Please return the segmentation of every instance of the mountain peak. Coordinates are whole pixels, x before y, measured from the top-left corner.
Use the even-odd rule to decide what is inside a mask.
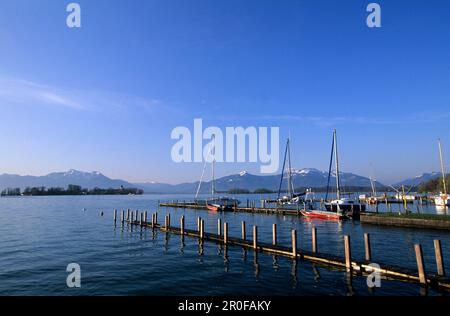
[[[66,172],[63,173],[63,176],[103,176],[103,174],[101,172],[97,171],[88,172],[80,171],[75,169],[71,169]]]

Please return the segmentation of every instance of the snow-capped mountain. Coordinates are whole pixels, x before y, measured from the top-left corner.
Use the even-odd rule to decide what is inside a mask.
[[[65,172],[56,172],[43,176],[25,176],[6,174],[0,175],[0,189],[4,189],[8,187],[25,189],[27,187],[38,187],[43,186],[48,188],[53,187],[60,187],[65,188],[70,184],[79,185],[85,188],[91,189],[95,187],[104,188],[118,188],[121,186],[129,188],[133,187],[135,185],[123,180],[117,180],[108,178],[98,171],[88,172],[84,172],[72,169]]]
[[[280,174],[276,175],[254,175],[246,171],[242,171],[236,174],[222,177],[215,180],[215,186],[217,191],[227,191],[231,189],[246,189],[252,191],[259,189],[267,189],[277,191],[280,183]],[[313,168],[305,168],[301,169],[292,169],[291,173],[295,188],[303,188],[310,187],[315,188],[326,187],[328,180],[328,172],[323,171]],[[199,182],[186,183],[175,185],[143,183],[135,184],[147,192],[162,193],[192,193],[196,191]],[[365,187],[370,188],[370,179],[351,173],[344,173],[341,173],[341,180],[342,186]],[[206,193],[211,189],[211,181],[202,182],[201,192]],[[333,173],[330,179],[330,185],[334,186],[335,180],[335,176]],[[282,188],[284,191],[287,187],[287,182],[284,180]],[[377,182],[378,187],[385,186]]]
[[[129,188],[134,187],[143,189],[148,193],[196,193],[198,182],[181,183],[176,185],[155,182],[137,183],[132,183],[122,180],[109,178],[98,171],[88,172],[79,171],[72,169],[65,172],[57,172],[51,173],[45,176],[24,176],[8,174],[4,174],[0,175],[0,189],[11,188],[20,188],[45,186],[46,187],[66,187],[70,184],[80,185],[84,188],[91,189],[95,187],[104,188],[118,188],[121,186]],[[244,170],[239,173],[218,178],[215,183],[217,191],[227,191],[231,189],[246,189],[252,191],[259,189],[267,189],[277,191],[280,183],[280,175],[254,175]],[[304,168],[300,169],[291,169],[292,177],[295,188],[319,188],[326,187],[328,180],[328,172],[323,171],[313,168]],[[361,187],[370,188],[370,181],[368,178],[351,173],[341,172],[341,183],[343,187]],[[425,173],[419,176],[399,182],[394,186],[407,185],[416,185],[441,176],[437,171],[432,173]],[[205,181],[201,187],[201,192],[206,193],[210,191],[211,187],[210,181]],[[331,174],[330,185],[334,186],[335,182],[335,174]],[[287,181],[283,181],[282,190],[287,189]],[[378,189],[385,186],[377,181]]]
[[[438,178],[442,176],[440,172],[433,172],[429,173],[424,173],[413,178],[410,178],[397,183],[393,185],[398,187],[403,185],[408,186],[416,186],[422,183],[428,182],[430,180]]]

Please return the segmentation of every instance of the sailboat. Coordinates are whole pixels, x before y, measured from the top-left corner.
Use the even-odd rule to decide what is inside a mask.
[[[215,180],[215,135],[212,136],[213,144],[208,154],[212,157],[211,167],[212,165],[211,173],[212,177],[211,184],[211,197],[204,202],[208,210],[216,212],[219,211],[227,211],[232,210],[232,208],[240,204],[239,200],[227,197],[216,197]],[[205,159],[205,162],[195,197],[196,200],[199,194],[205,170],[207,161]]]
[[[375,180],[370,175],[370,181],[372,192],[372,196],[366,198],[366,202],[369,204],[374,205],[372,204],[377,204],[378,198],[377,200],[376,185]]]
[[[447,194],[446,182],[445,175],[444,164],[443,159],[442,148],[440,138],[438,141],[440,159],[442,176],[443,185],[443,189],[444,191],[442,192],[434,198],[435,204],[437,206],[443,207],[448,206],[450,206],[450,198]]]
[[[333,212],[342,213],[345,215],[353,216],[353,213],[357,211],[365,211],[365,205],[360,203],[349,197],[342,197],[341,188],[338,150],[337,135],[336,128],[333,132],[332,153],[330,162],[329,175],[329,181],[331,174],[331,169],[333,158],[333,149],[334,151],[335,160],[336,178],[336,199],[329,202],[325,204],[326,210]],[[327,188],[327,192],[326,201],[328,198],[328,186]]]
[[[284,157],[278,193],[277,202],[279,204],[286,205],[299,204],[301,197],[306,195],[306,193],[300,194],[296,194],[294,188],[292,177],[291,159],[290,146],[290,138],[288,138],[286,143],[286,147]],[[286,163],[287,161],[287,169],[288,167],[287,176],[287,195],[281,196],[282,185],[284,177],[285,171]]]
[[[337,134],[335,129],[333,135],[331,155],[328,178],[327,191],[325,200],[328,200],[328,198],[333,160],[333,156],[335,156],[336,180],[336,199],[329,202],[324,203],[326,210],[322,211],[316,210],[302,210],[301,213],[306,216],[311,217],[321,218],[328,219],[335,219],[339,220],[344,218],[347,216],[353,216],[357,211],[361,210],[361,211],[365,210],[365,205],[361,204],[350,198],[342,197],[341,188],[339,166],[339,161],[337,141]]]

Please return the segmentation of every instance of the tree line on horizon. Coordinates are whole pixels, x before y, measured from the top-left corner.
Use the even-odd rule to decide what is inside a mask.
[[[422,193],[430,192],[435,193],[443,192],[444,190],[443,184],[442,177],[438,177],[430,180],[419,185],[418,184],[417,190]],[[445,181],[447,189],[448,191],[450,188],[450,174],[446,174]]]
[[[47,188],[42,186],[40,187],[26,187],[22,193],[21,188],[8,188],[1,191],[0,196],[44,196],[67,195],[125,195],[132,194],[139,195],[143,194],[143,190],[136,188],[111,188],[103,189],[98,187],[91,189],[83,188],[78,185],[74,185],[70,184],[66,189],[59,187],[53,187]]]

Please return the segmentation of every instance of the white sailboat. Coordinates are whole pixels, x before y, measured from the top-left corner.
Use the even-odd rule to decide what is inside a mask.
[[[447,194],[447,191],[445,177],[444,163],[443,160],[442,147],[440,139],[438,141],[440,159],[442,176],[443,186],[443,190],[445,190],[438,195],[434,197],[435,205],[441,207],[450,206],[450,198]]]
[[[213,135],[213,145],[208,153],[212,158],[211,167],[211,197],[204,202],[208,210],[215,211],[224,211],[231,210],[235,206],[240,204],[239,200],[227,197],[216,197],[215,178],[215,135]],[[207,161],[205,158],[205,162],[202,173],[196,193],[195,200],[197,200],[205,171]]]
[[[287,140],[281,175],[280,183],[278,192],[277,203],[283,205],[290,205],[292,204],[297,205],[301,201],[301,197],[307,193],[301,194],[296,194],[295,192],[294,185],[292,177],[291,158],[290,143],[290,136]],[[281,195],[282,189],[282,185],[284,177],[285,171],[286,163],[287,161],[287,194],[282,196]]]

